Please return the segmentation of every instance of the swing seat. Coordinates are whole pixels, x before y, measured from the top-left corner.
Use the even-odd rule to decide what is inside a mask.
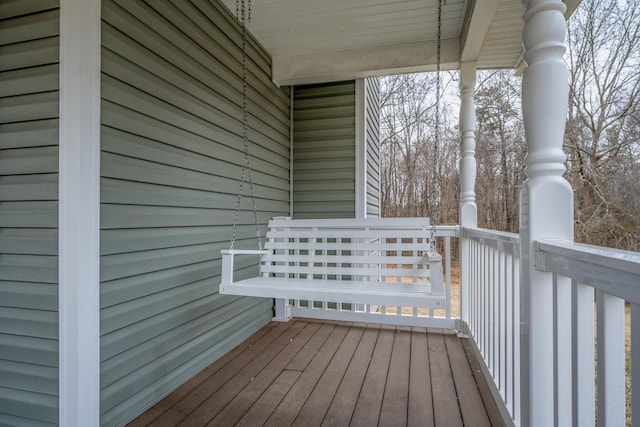
[[[270,220],[265,250],[222,250],[222,274],[219,290],[221,294],[339,303],[434,308],[445,308],[445,300],[442,276],[442,259],[440,255],[430,251],[430,227],[428,218],[394,218],[295,220],[281,217]],[[234,281],[234,261],[237,256],[260,256],[259,273],[257,277]]]

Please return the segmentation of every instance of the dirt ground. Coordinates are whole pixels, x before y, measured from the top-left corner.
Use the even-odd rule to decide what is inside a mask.
[[[458,262],[452,262],[451,269],[451,293],[450,297],[451,303],[451,317],[460,317],[460,270]],[[441,310],[434,310],[434,316],[439,317],[445,317],[447,311],[443,309]],[[386,308],[386,312],[392,314],[397,313],[397,308],[394,306],[390,306]],[[426,315],[430,314],[428,309],[421,308],[417,311],[421,315]],[[413,308],[407,307],[403,307],[403,314],[411,314]],[[411,278],[402,278],[402,282],[410,282]],[[387,281],[394,282],[396,278],[387,278]]]

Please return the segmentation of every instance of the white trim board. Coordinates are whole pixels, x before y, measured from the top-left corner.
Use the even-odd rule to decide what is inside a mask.
[[[95,426],[99,425],[100,380],[99,291],[100,191],[100,80],[101,58],[101,0],[60,0],[60,13],[59,186],[59,386],[59,424],[66,426]]]
[[[367,153],[366,144],[366,113],[365,109],[366,101],[366,96],[365,83],[364,79],[356,79],[355,82],[355,195],[355,218],[366,218],[367,211],[366,200],[367,189],[366,176],[366,157]]]

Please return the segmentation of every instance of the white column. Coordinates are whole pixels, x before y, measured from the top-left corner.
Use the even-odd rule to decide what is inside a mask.
[[[475,138],[476,124],[476,113],[474,99],[476,80],[476,62],[465,62],[460,65],[460,83],[461,101],[459,121],[461,136],[460,181],[460,223],[462,227],[477,227],[477,208],[475,200],[476,166],[475,152],[476,142]],[[469,289],[470,242],[463,238],[460,245],[461,293],[461,317],[464,322],[469,322],[470,308]]]
[[[100,162],[100,88],[101,0],[60,0],[60,15],[59,182],[59,425],[64,426],[99,426],[100,371],[99,302],[99,264],[100,188],[99,184]]]
[[[563,178],[565,155],[562,150],[565,122],[568,106],[568,72],[563,60],[566,23],[564,17],[565,6],[561,0],[523,0],[525,6],[523,39],[525,50],[524,59],[528,66],[523,75],[522,106],[528,153],[526,157],[526,180],[521,189],[520,212],[521,266],[521,377],[522,424],[533,426],[554,425],[556,403],[558,399],[557,387],[562,384],[554,383],[555,359],[564,360],[565,354],[559,355],[554,336],[554,325],[557,315],[554,308],[554,291],[551,273],[536,271],[533,241],[541,239],[562,239],[573,240],[573,194],[569,183]],[[570,300],[565,302],[563,295],[556,295],[558,307],[571,312]],[[564,284],[558,283],[558,289],[563,288]]]
[[[460,183],[461,190],[460,199],[460,225],[473,227],[477,226],[477,208],[475,200],[476,166],[475,152],[476,144],[475,134],[476,128],[476,112],[474,100],[476,81],[476,62],[468,62],[460,64],[460,83],[461,101],[459,122],[461,135]]]

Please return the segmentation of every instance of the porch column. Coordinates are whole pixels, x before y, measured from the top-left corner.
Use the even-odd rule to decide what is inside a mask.
[[[460,172],[460,226],[465,227],[477,227],[477,208],[475,200],[476,165],[475,152],[476,142],[475,138],[476,124],[476,113],[474,100],[476,81],[476,62],[463,62],[460,67],[460,82],[461,102],[459,120],[461,136],[461,155],[459,168]],[[461,238],[460,255],[461,319],[468,324],[470,311],[469,287],[470,273],[470,243],[467,239]]]
[[[59,425],[64,426],[99,426],[100,374],[99,297],[100,167],[100,71],[101,43],[101,0],[60,0],[59,165],[59,375]]]
[[[565,350],[571,346],[560,337],[554,340],[554,324],[560,320],[554,309],[554,287],[551,273],[536,270],[536,262],[533,242],[542,239],[560,239],[573,240],[573,193],[570,184],[563,178],[565,155],[562,150],[565,123],[568,107],[568,73],[562,58],[565,51],[566,22],[564,17],[565,7],[561,0],[522,0],[525,7],[523,41],[525,49],[524,58],[528,66],[524,72],[522,85],[522,107],[527,145],[526,168],[527,179],[521,187],[520,208],[521,270],[521,412],[522,425],[539,426],[554,425],[555,402],[563,400],[566,375],[571,375],[553,362],[565,359]],[[571,313],[571,302],[558,292],[555,296],[557,305],[565,313]],[[558,283],[557,288],[564,292],[569,288]],[[554,385],[554,369],[560,377]]]

